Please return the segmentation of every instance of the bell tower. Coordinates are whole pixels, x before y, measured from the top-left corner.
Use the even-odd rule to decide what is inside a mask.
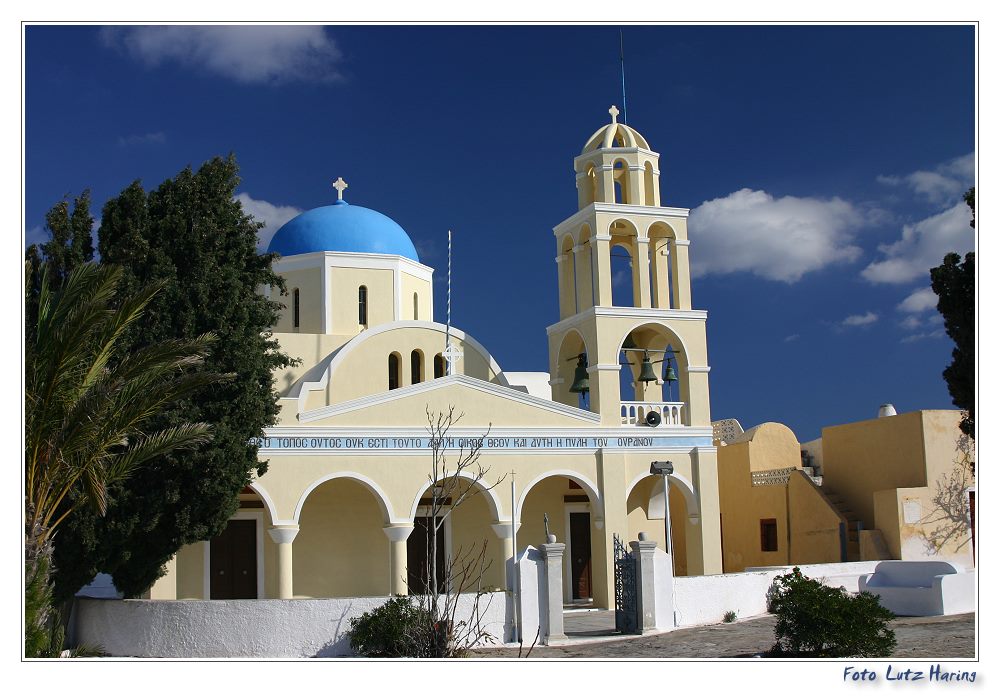
[[[609,110],[612,121],[594,132],[574,161],[579,210],[555,227],[560,319],[548,328],[552,399],[600,413],[603,425],[642,425],[650,412],[657,412],[664,426],[710,426],[705,311],[692,309],[687,229],[688,209],[662,206],[659,182],[659,155],[635,129],[618,121],[619,110],[613,105]],[[582,380],[584,364],[588,379]]]

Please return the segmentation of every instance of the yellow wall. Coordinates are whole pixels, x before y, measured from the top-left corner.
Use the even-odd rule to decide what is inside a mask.
[[[329,270],[330,324],[330,332],[337,334],[356,334],[361,328],[358,322],[359,316],[359,287],[363,285],[367,287],[368,328],[393,321],[395,316],[395,299],[393,271],[388,269],[363,269],[335,267]]]
[[[874,508],[872,494],[876,491],[892,488],[926,486],[928,481],[923,440],[923,419],[920,412],[912,412],[889,417],[824,428],[822,432],[823,450],[823,474],[824,486],[840,495],[867,528],[875,527]]]
[[[482,577],[482,587],[504,587],[504,571],[503,562],[500,557],[502,553],[502,542],[492,529],[492,516],[486,498],[474,489],[473,493],[462,502],[450,515],[451,531],[451,556],[453,560],[455,577],[459,577],[462,567],[468,567],[472,570],[469,575],[470,580],[479,576],[479,559],[485,543],[485,555],[483,559],[486,564]],[[476,586],[468,586],[468,591],[476,591]]]
[[[358,483],[344,478],[322,484],[312,491],[302,510],[300,521],[300,530],[293,543],[293,588],[295,597],[375,596],[389,593],[390,587],[389,542],[383,531],[382,515],[373,496]]]
[[[789,511],[791,534],[790,562],[797,564],[824,563],[841,562],[840,524],[846,522],[827,500],[819,488],[801,470],[792,474],[789,480]]]
[[[413,350],[421,350],[423,357],[423,381],[433,380],[433,357],[444,350],[444,333],[438,330],[416,326],[409,326],[389,330],[366,337],[363,344],[345,355],[343,360],[336,366],[325,390],[313,391],[309,393],[306,404],[307,411],[334,403],[340,403],[366,396],[388,392],[388,359],[392,352],[400,355],[400,386],[411,385],[410,355]],[[452,343],[465,353],[458,364],[457,372],[486,381],[494,381],[497,376],[486,358],[478,351],[459,339],[453,338]],[[369,413],[366,425],[371,422]],[[422,406],[417,412],[423,413]]]
[[[176,599],[207,599],[204,595],[205,577],[205,547],[208,542],[198,542],[182,547],[175,557]],[[273,525],[266,508],[241,508],[240,514],[246,513],[261,514],[263,519],[260,529],[263,542],[264,598],[272,598],[277,596],[277,584],[276,569],[277,553],[276,546],[267,531]],[[161,583],[162,579],[154,587]]]
[[[324,304],[322,300],[322,276],[319,268],[283,272],[281,275],[285,277],[288,295],[283,296],[277,295],[275,290],[271,298],[286,306],[280,311],[279,319],[274,328],[275,332],[322,333],[322,320],[321,311]],[[293,328],[293,292],[297,287],[300,291],[300,325],[298,329]]]
[[[205,599],[204,592],[205,569],[204,564],[205,551],[203,542],[183,546],[177,553],[177,599]]]
[[[433,300],[431,283],[406,273],[401,273],[402,296],[401,301],[402,314],[401,319],[425,321],[433,321]],[[417,298],[417,310],[418,316],[413,315],[414,307],[413,296],[416,292]]]
[[[648,519],[650,496],[658,478],[651,476],[637,483],[629,495],[627,501],[628,523],[628,538],[623,540],[626,544],[637,539],[640,532],[645,532],[648,536],[648,540],[655,541],[660,549],[664,549],[664,541],[666,532],[663,519]],[[688,576],[687,547],[687,527],[690,525],[685,498],[675,485],[671,485],[669,503],[671,523],[671,551],[674,557],[674,576]]]
[[[792,431],[782,424],[766,423],[750,430],[731,444],[718,449],[720,476],[720,504],[722,509],[724,566],[725,572],[738,572],[748,567],[803,563],[839,562],[841,558],[840,545],[840,524],[843,520],[821,491],[802,471],[799,445]],[[751,472],[793,469],[786,483],[752,486]],[[764,519],[775,519],[777,524],[777,551],[762,552],[760,522]]]

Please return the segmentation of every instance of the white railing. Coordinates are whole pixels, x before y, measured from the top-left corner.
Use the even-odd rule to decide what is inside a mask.
[[[663,425],[683,425],[682,410],[685,404],[681,402],[657,402],[635,401],[622,401],[621,406],[621,419],[622,425],[645,425],[646,415],[650,412],[655,412],[659,414]]]

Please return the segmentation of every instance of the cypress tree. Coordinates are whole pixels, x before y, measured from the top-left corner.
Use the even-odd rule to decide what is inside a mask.
[[[134,349],[170,338],[190,338],[211,331],[219,338],[205,361],[204,370],[235,375],[233,379],[200,392],[174,405],[152,425],[158,429],[185,422],[205,422],[214,426],[213,442],[197,451],[168,455],[154,460],[110,492],[111,504],[103,517],[84,507],[68,519],[55,544],[56,596],[65,600],[98,572],[110,572],[117,587],[128,597],[140,596],[163,572],[164,565],[182,546],[217,536],[238,506],[238,494],[253,478],[266,473],[266,462],[259,462],[252,440],[276,422],[278,407],[272,372],[291,363],[268,331],[275,322],[279,305],[257,292],[262,286],[276,286],[284,292],[283,281],[270,269],[274,256],[257,254],[257,231],[262,226],[245,213],[234,196],[239,181],[237,163],[233,156],[209,160],[195,172],[189,167],[147,194],[137,180],[103,206],[98,248],[102,261],[124,267],[124,293],[154,281],[166,284],[126,339]]]

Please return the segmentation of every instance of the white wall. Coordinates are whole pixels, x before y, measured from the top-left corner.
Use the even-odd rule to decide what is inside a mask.
[[[112,656],[179,658],[239,657],[333,657],[351,654],[348,635],[351,619],[384,603],[388,598],[367,597],[338,599],[171,601],[79,599],[76,618],[77,643],[100,646]],[[505,593],[484,594],[479,607],[484,627],[497,643],[502,643],[508,614]],[[475,595],[462,595],[456,619],[460,621],[469,617]]]
[[[732,610],[741,618],[761,615],[767,612],[766,593],[777,576],[791,572],[792,566],[749,569],[745,572],[720,575],[680,577],[674,578],[674,607],[677,627],[692,626],[722,622],[726,612]],[[803,574],[833,587],[844,587],[850,592],[859,592],[859,577],[873,572],[878,561],[805,565],[799,566]]]

